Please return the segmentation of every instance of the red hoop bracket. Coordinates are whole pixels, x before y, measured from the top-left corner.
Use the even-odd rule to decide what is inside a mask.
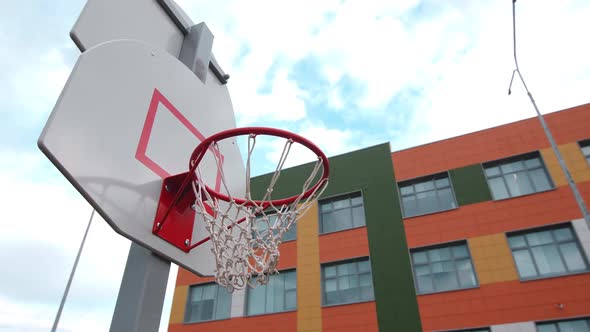
[[[152,233],[167,241],[185,252],[189,252],[191,243],[194,224],[195,212],[193,207],[196,198],[194,192],[191,187],[187,185],[193,177],[191,171],[168,177],[163,180],[159,202],[153,226]]]

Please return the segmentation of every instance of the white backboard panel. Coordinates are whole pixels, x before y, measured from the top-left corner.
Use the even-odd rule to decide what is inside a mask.
[[[187,171],[190,154],[201,140],[217,132],[235,127],[235,119],[227,87],[216,80],[208,80],[205,85],[184,65],[163,49],[132,40],[115,40],[90,48],[80,56],[39,139],[39,147],[81,193],[117,232],[199,275],[213,275],[214,259],[208,243],[186,253],[153,234],[152,229],[163,178]],[[232,192],[243,197],[245,173],[242,159],[234,140],[222,141],[225,176]],[[209,166],[204,176],[211,187],[219,184],[219,175],[212,159],[203,161]],[[207,236],[202,220],[195,220],[193,243]]]
[[[85,7],[71,30],[70,35],[82,52],[103,42],[120,39],[135,39],[165,50],[177,58],[185,36],[156,0],[87,0]],[[187,25],[193,24],[178,6],[172,1],[167,1],[171,6],[175,6],[183,20],[187,21]]]

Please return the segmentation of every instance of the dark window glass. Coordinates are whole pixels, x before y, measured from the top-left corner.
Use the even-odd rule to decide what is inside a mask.
[[[508,234],[509,244],[521,279],[535,278],[575,273],[588,270],[588,265],[576,237],[570,224],[566,224],[551,227]]]
[[[587,162],[590,164],[590,139],[589,139],[579,142],[579,143],[582,153],[584,156]]]
[[[217,284],[211,283],[213,284],[194,285],[190,287],[185,316],[185,322],[188,323],[199,322],[213,320],[226,319],[230,317],[231,299],[231,294]]]
[[[268,284],[264,285],[260,285],[254,288],[247,289],[247,315],[254,315],[296,310],[296,295],[297,291],[296,286],[296,270],[284,271],[277,274],[270,275]]]
[[[530,154],[524,155],[487,163],[483,165],[485,173],[493,198],[496,200],[519,196],[548,190],[553,188],[550,178],[541,160],[539,153],[535,152]]]
[[[253,231],[254,237],[257,238],[259,233],[262,239],[266,238],[265,237],[265,232],[267,232],[269,228],[273,228],[277,220],[276,215],[268,215],[265,217],[258,217],[255,223],[256,231]],[[296,223],[293,223],[291,227],[283,234],[282,242],[293,240],[295,240],[297,232]],[[276,228],[274,231],[275,235],[278,235],[278,231]]]
[[[360,192],[320,201],[320,233],[327,233],[364,226],[365,226],[365,217],[363,200]]]
[[[447,173],[442,173],[437,175],[401,182],[398,184],[400,191],[402,207],[403,207],[404,217],[409,217],[441,211],[452,209],[457,206],[449,179]]]
[[[590,319],[587,318],[583,319],[579,319],[550,322],[538,323],[536,324],[537,332],[590,332]]]
[[[323,303],[327,305],[343,304],[373,300],[374,296],[370,263],[368,257],[360,260],[327,264],[322,267]]]
[[[473,266],[466,243],[462,242],[448,245],[429,248],[423,248],[411,250],[412,264],[418,292],[420,294],[474,287],[477,286],[477,282]]]

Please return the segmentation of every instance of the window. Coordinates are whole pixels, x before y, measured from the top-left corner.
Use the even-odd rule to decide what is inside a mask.
[[[431,213],[446,210],[452,209],[457,207],[451,185],[447,173],[442,173],[436,175],[420,178],[399,183],[402,205],[404,213],[404,217],[409,217]]]
[[[281,272],[277,274],[270,275],[268,284],[264,285],[259,285],[254,288],[247,289],[247,315],[254,315],[296,310],[296,274],[295,270]]]
[[[511,250],[521,279],[525,279],[543,277],[567,274],[585,271],[588,269],[588,265],[583,255],[576,237],[570,224],[559,225],[559,226],[509,234],[508,239]]]
[[[256,220],[256,227],[259,233],[264,237],[264,233],[268,228],[269,224],[273,226],[276,221],[276,215],[268,215],[268,223],[264,221],[264,217],[258,217]],[[296,239],[297,230],[296,227],[296,223],[293,224],[289,229],[284,235],[282,241],[283,242],[294,240]],[[253,230],[254,236],[255,237],[257,236]],[[278,234],[278,231],[275,231],[275,234]]]
[[[327,233],[364,226],[365,226],[365,218],[363,200],[360,192],[344,196],[340,196],[335,198],[324,200],[320,202],[320,233]]]
[[[579,319],[553,322],[539,323],[536,324],[537,332],[590,332],[590,319],[586,318],[587,319]]]
[[[498,161],[487,163],[483,165],[485,173],[493,198],[496,200],[519,196],[548,190],[554,187],[540,157],[539,152],[510,158]]]
[[[322,266],[323,304],[328,305],[344,304],[365,301],[369,301],[374,299],[374,293],[369,258],[365,258],[359,260],[327,264]]]
[[[582,153],[584,156],[587,162],[590,164],[590,139],[582,141],[579,142],[579,143]]]
[[[226,319],[230,317],[231,297],[231,293],[214,283],[209,284],[195,285],[190,287],[186,313],[185,318],[185,323],[199,322],[213,320]]]
[[[453,290],[467,288],[471,288],[477,286],[477,282],[473,266],[467,246],[465,242],[449,244],[442,246],[411,250],[412,262],[418,293],[421,294]]]

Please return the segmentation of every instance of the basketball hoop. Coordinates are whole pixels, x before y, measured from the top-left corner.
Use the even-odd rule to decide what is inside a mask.
[[[230,291],[267,283],[269,274],[277,273],[277,266],[280,255],[279,247],[285,234],[310,207],[327,186],[329,174],[329,163],[327,157],[314,143],[299,135],[279,129],[260,127],[246,127],[233,129],[217,133],[202,141],[194,150],[189,161],[189,172],[181,174],[184,178],[171,204],[163,204],[169,208],[160,220],[157,216],[154,234],[158,234],[170,210],[178,204],[185,204],[189,182],[194,194],[194,212],[204,220],[209,237],[183,248],[187,252],[208,241],[212,242],[211,250],[215,258],[215,278],[217,283]],[[285,138],[282,153],[263,197],[253,200],[250,185],[251,158],[258,137],[263,135]],[[273,199],[273,192],[293,143],[298,143],[317,155],[317,160],[313,162],[311,171],[295,195],[285,198]],[[248,147],[246,165],[245,197],[236,197],[230,191],[223,169],[223,157],[218,142],[229,138],[248,135]],[[201,168],[201,163],[206,153],[211,153],[214,157],[221,184],[221,189],[213,189],[205,183]]]

